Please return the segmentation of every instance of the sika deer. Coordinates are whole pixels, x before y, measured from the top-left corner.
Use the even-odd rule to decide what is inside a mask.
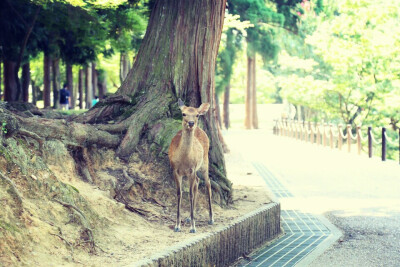
[[[181,232],[180,212],[182,195],[182,177],[185,176],[189,179],[190,191],[190,207],[191,227],[190,232],[195,234],[196,230],[195,228],[194,211],[196,206],[196,202],[199,182],[196,172],[200,171],[205,181],[207,189],[209,205],[209,224],[213,224],[213,215],[211,201],[211,188],[208,171],[208,162],[209,140],[205,132],[197,126],[198,122],[198,117],[205,114],[208,110],[210,105],[207,103],[203,103],[199,108],[189,107],[185,106],[182,100],[179,98],[178,103],[183,115],[182,124],[182,130],[178,132],[172,140],[169,149],[169,158],[177,188],[178,205],[177,206],[177,218],[175,228],[175,232]]]

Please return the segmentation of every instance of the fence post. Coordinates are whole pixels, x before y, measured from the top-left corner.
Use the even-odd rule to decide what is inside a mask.
[[[330,148],[333,149],[333,134],[332,123],[329,124],[330,136]]]
[[[369,158],[372,158],[373,153],[372,148],[373,148],[372,143],[372,128],[370,125],[368,128],[368,152]]]
[[[317,132],[316,141],[317,145],[321,144],[320,143],[320,132],[319,127],[320,123],[316,123],[316,134]]]
[[[325,147],[327,145],[326,138],[326,129],[327,123],[324,123],[323,126],[323,146]]]
[[[343,142],[342,137],[342,126],[340,123],[338,126],[338,146],[339,150],[342,150],[342,146]]]
[[[357,126],[357,141],[358,155],[361,155],[361,147],[362,149],[361,144],[361,126]]]
[[[352,139],[351,126],[349,123],[347,126],[347,141],[348,151],[350,154],[351,150],[351,141]]]
[[[382,153],[381,158],[382,156],[382,161],[386,161],[386,135],[385,137],[386,132],[386,128],[384,127],[382,127]]]

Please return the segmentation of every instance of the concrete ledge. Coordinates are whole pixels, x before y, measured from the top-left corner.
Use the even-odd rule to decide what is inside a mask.
[[[248,253],[280,235],[281,231],[280,222],[280,211],[281,213],[280,203],[270,203],[241,217],[233,221],[227,226],[222,227],[213,232],[197,235],[190,239],[169,248],[147,259],[142,260],[131,265],[132,266],[151,267],[184,266],[227,266],[232,263],[245,253]]]

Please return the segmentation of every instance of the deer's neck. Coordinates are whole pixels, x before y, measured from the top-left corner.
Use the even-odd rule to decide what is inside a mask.
[[[195,128],[191,131],[183,130],[182,132],[182,136],[180,144],[180,147],[181,153],[185,154],[189,154],[191,151],[193,146],[194,138],[194,132]]]

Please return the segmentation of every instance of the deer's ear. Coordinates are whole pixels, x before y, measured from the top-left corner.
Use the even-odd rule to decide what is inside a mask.
[[[178,105],[181,110],[182,110],[184,106],[185,106],[183,101],[179,98],[178,101]]]
[[[210,106],[210,104],[208,103],[203,103],[198,109],[199,115],[204,115],[208,110]]]

